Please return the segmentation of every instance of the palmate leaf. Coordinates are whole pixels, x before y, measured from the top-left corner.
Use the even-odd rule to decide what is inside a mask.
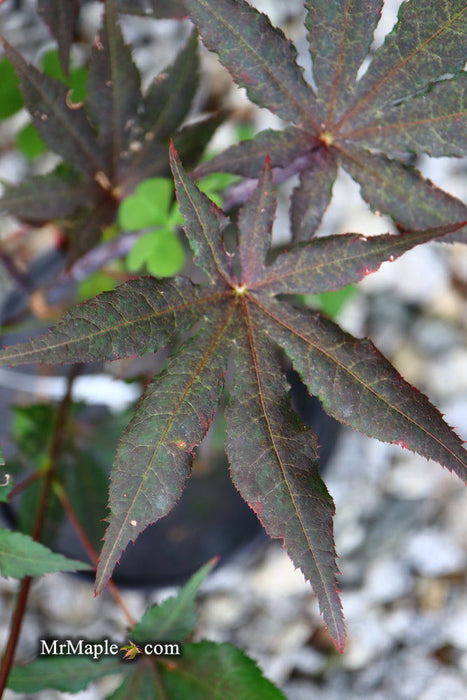
[[[140,182],[153,176],[169,176],[168,147],[171,135],[186,161],[195,164],[224,115],[211,116],[182,128],[183,121],[189,112],[197,85],[198,62],[196,33],[192,33],[175,62],[156,77],[145,96],[140,91],[140,75],[133,61],[130,47],[124,42],[118,20],[116,0],[106,0],[101,28],[92,49],[88,81],[88,95],[84,104],[71,104],[67,87],[26,62],[16,50],[5,42],[5,50],[17,73],[26,107],[30,112],[35,126],[50,149],[61,155],[67,164],[48,175],[29,179],[15,187],[8,187],[4,197],[0,199],[0,209],[28,223],[41,224],[51,219],[58,219],[67,239],[69,265],[99,242],[103,229],[114,223],[121,198],[131,193]],[[64,6],[51,1],[48,5],[44,0],[42,7],[47,7],[47,16],[61,12]],[[41,196],[45,203],[41,209]]]
[[[311,392],[319,397],[330,414],[359,430],[384,441],[393,442],[438,461],[466,481],[466,457],[461,442],[426,398],[408,384],[368,340],[359,340],[343,332],[335,323],[305,309],[295,310],[281,295],[336,289],[377,269],[384,258],[396,257],[420,242],[449,237],[457,225],[366,239],[355,234],[312,239],[266,263],[276,202],[269,159],[265,161],[258,188],[239,214],[237,230],[239,248],[235,254],[225,252],[221,239],[227,218],[193,185],[172,147],[171,158],[179,205],[185,219],[187,237],[207,280],[198,286],[182,278],[170,281],[134,280],[77,307],[46,335],[0,352],[0,365],[33,362],[71,362],[132,356],[167,346],[174,348],[165,370],[150,383],[121,439],[111,477],[109,522],[98,569],[97,590],[103,589],[123,549],[150,523],[166,514],[177,500],[190,473],[191,456],[207,430],[219,401],[230,355],[234,361],[229,403],[226,410],[227,448],[233,481],[272,537],[280,537],[294,562],[311,582],[318,597],[320,608],[338,648],[343,649],[345,632],[336,584],[337,570],[332,532],[333,503],[319,474],[317,437],[303,425],[290,406],[280,352],[285,351]]]
[[[404,229],[432,227],[467,219],[467,207],[423,178],[418,171],[397,161],[401,154],[428,154],[434,156],[460,156],[466,153],[465,75],[462,71],[465,59],[465,34],[467,7],[464,0],[412,0],[402,3],[398,23],[374,57],[364,76],[357,81],[358,71],[367,54],[384,0],[306,0],[308,38],[318,96],[303,92],[303,79],[291,49],[282,54],[283,37],[267,20],[244,0],[220,0],[214,4],[203,0],[185,0],[190,15],[207,47],[215,51],[239,85],[245,86],[251,99],[297,126],[288,127],[287,140],[284,132],[261,132],[254,139],[231,147],[194,171],[196,177],[219,171],[232,172],[248,178],[257,178],[261,167],[261,156],[270,155],[277,182],[300,172],[301,178],[292,200],[294,241],[306,240],[313,235],[327,206],[338,165],[342,165],[361,186],[362,195],[374,210],[388,214]],[[262,35],[250,51],[245,43],[260,23]],[[456,240],[467,240],[465,227],[454,235]],[[263,68],[269,56],[269,71]],[[323,157],[316,157],[317,148]]]

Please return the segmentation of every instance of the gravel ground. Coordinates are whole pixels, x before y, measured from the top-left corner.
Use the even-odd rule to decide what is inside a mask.
[[[236,643],[257,659],[266,674],[283,688],[288,700],[464,700],[467,676],[467,493],[459,481],[438,465],[396,447],[379,443],[346,429],[342,432],[326,474],[326,481],[336,503],[335,534],[341,572],[342,597],[349,635],[346,651],[341,655],[335,652],[318,613],[313,593],[277,542],[269,542],[218,570],[205,584],[200,595],[200,637]],[[381,268],[380,273],[367,277],[341,314],[340,324],[357,335],[369,335],[409,381],[426,393],[467,440],[467,249],[431,244]],[[38,638],[46,635],[125,639],[125,620],[107,594],[95,600],[89,582],[57,573],[35,581],[19,646],[18,659],[27,659],[35,652]],[[322,224],[322,232],[358,231],[366,234],[390,230],[387,220],[373,216],[359,199],[358,189],[343,176],[335,188],[335,199]],[[466,191],[465,162],[425,158],[419,166],[437,183],[462,198]],[[300,43],[297,20],[301,2],[275,3],[257,0],[254,4],[270,12],[274,22],[282,22]],[[6,640],[17,582],[0,578],[0,645]],[[169,589],[153,592],[124,591],[125,601],[136,618],[152,602],[169,595]],[[251,114],[257,129],[274,124],[269,115],[250,109],[241,90],[233,89],[228,95],[239,114]],[[0,176],[17,180],[24,175],[26,165],[5,148],[0,155]],[[31,53],[44,42],[44,32],[35,25],[24,24],[16,17],[17,35],[26,30]],[[82,700],[100,700],[117,683],[113,678],[74,696]],[[223,72],[207,57],[211,82],[221,83]],[[384,31],[391,27],[398,2],[390,2],[384,20]],[[278,237],[287,230],[285,208],[276,221]],[[35,696],[40,700],[53,700],[70,696],[49,691]],[[89,3],[86,32],[96,19],[96,3]],[[127,24],[127,36],[142,30],[140,20]],[[151,36],[167,36],[168,23],[161,23]],[[12,16],[0,15],[7,29],[11,30]],[[141,49],[135,55],[143,67],[145,52]],[[27,697],[9,692],[4,696],[9,700]],[[229,138],[227,126],[217,140]],[[179,29],[177,36],[181,42],[186,32]],[[164,51],[177,42],[172,37]]]

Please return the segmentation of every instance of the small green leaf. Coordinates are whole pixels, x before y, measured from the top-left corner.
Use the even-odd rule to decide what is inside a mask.
[[[195,631],[198,620],[195,605],[195,597],[200,586],[215,564],[217,560],[211,560],[192,576],[188,582],[180,589],[176,596],[168,599],[159,605],[154,605],[149,608],[138,623],[129,629],[129,634],[141,643],[158,639],[166,641],[182,641]]]
[[[86,688],[89,683],[106,675],[123,672],[122,663],[118,657],[107,658],[103,657],[96,660],[82,656],[65,656],[57,655],[36,659],[28,664],[20,666],[13,666],[8,679],[8,688],[18,693],[36,693],[42,690],[55,689],[63,692],[76,693]]]
[[[52,49],[42,54],[40,62],[43,71],[49,76],[66,84],[69,83],[63,71],[57,49]]]
[[[20,110],[23,106],[23,99],[19,88],[17,76],[11,63],[8,59],[4,58],[0,60],[0,119],[8,118]]]
[[[69,559],[59,554],[54,553],[46,547],[26,535],[0,528],[0,572],[3,577],[21,578],[25,576],[37,576],[49,572],[87,570],[91,568],[88,564],[80,561]]]
[[[71,71],[69,80],[70,94],[69,96],[72,103],[78,104],[85,101],[87,97],[87,90],[88,70],[83,67],[77,67]]]
[[[135,244],[127,257],[127,266],[130,271],[136,271],[145,266],[150,273],[155,277],[160,278],[172,276],[181,270],[183,266],[185,257],[183,247],[178,238],[170,229],[162,228],[162,229],[151,231],[141,236]]]
[[[33,123],[29,123],[20,129],[16,136],[16,143],[19,150],[29,159],[33,159],[45,152],[46,146],[44,142],[40,137]]]
[[[350,284],[343,288],[332,292],[326,292],[319,294],[302,295],[303,302],[308,306],[321,310],[326,315],[332,318],[335,318],[339,312],[345,305],[350,298],[356,293],[357,289],[356,285]]]
[[[163,225],[167,222],[170,203],[173,191],[173,187],[170,181],[165,178],[151,178],[140,183],[133,194],[124,199],[119,206],[118,219],[122,228],[129,231]]]
[[[193,700],[267,700],[285,700],[284,694],[267,679],[262,674],[256,663],[241,650],[228,643],[218,644],[208,641],[204,641],[194,644],[185,644],[183,648],[183,656],[174,663],[174,667],[161,667],[161,673],[168,697]]]

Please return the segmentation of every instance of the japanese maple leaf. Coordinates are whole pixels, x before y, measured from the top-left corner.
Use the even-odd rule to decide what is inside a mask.
[[[263,15],[243,0],[185,0],[185,4],[207,47],[216,52],[237,83],[245,88],[250,99],[261,107],[266,107],[290,125],[282,131],[264,130],[252,140],[233,146],[195,170],[197,177],[216,171],[225,171],[256,179],[266,154],[270,155],[277,183],[299,172],[300,178],[291,201],[291,221],[294,242],[307,240],[314,234],[329,203],[338,167],[342,166],[360,186],[362,195],[373,210],[389,214],[402,229],[424,228],[466,219],[467,207],[460,201],[439,189],[406,164],[409,156],[424,153],[434,156],[465,156],[467,127],[465,99],[467,77],[464,71],[467,6],[465,0],[409,0],[401,4],[397,25],[374,55],[367,71],[358,79],[359,70],[366,59],[384,0],[307,0],[305,4],[309,46],[315,90],[303,77],[303,69],[297,65],[295,46]],[[233,198],[243,199],[249,188],[239,186]],[[457,240],[466,240],[466,229],[456,234]]]
[[[104,229],[114,222],[121,199],[133,191],[139,182],[150,177],[170,175],[168,156],[169,137],[173,137],[182,155],[193,163],[201,154],[221,119],[220,115],[212,116],[186,126],[180,127],[189,112],[198,82],[197,36],[193,33],[174,63],[157,76],[143,96],[140,86],[140,74],[133,61],[130,48],[123,40],[114,0],[108,0],[105,4],[102,26],[92,48],[87,87],[88,95],[84,104],[71,104],[67,87],[26,62],[12,46],[4,42],[5,50],[17,73],[26,106],[41,137],[65,161],[49,174],[31,177],[16,186],[8,186],[0,202],[0,210],[36,226],[50,220],[58,221],[67,236],[69,264],[74,261],[98,242]],[[59,22],[59,17],[41,3],[42,15],[49,19],[52,14]],[[64,38],[63,55],[68,46]]]
[[[0,353],[0,364],[91,361],[141,354],[172,343],[174,349],[165,370],[149,384],[120,442],[111,476],[109,504],[110,514],[97,576],[97,592],[101,591],[125,547],[148,525],[168,513],[178,499],[189,476],[193,452],[206,433],[220,400],[230,357],[234,365],[226,414],[226,447],[233,480],[240,493],[257,514],[270,536],[281,538],[293,562],[313,584],[324,619],[339,649],[343,649],[345,633],[336,581],[337,571],[332,528],[333,502],[318,471],[318,439],[291,408],[281,355],[284,350],[312,394],[318,396],[327,411],[341,421],[380,440],[397,443],[441,463],[465,480],[467,473],[463,445],[428,399],[407,383],[369,341],[353,338],[328,319],[305,308],[296,308],[282,296],[326,291],[354,282],[417,244],[452,233],[454,226],[366,238],[355,233],[318,238],[280,254],[272,264],[266,264],[276,203],[268,158],[253,196],[241,210],[235,225],[239,248],[233,254],[225,251],[222,236],[229,219],[189,179],[172,147],[171,158],[177,196],[196,264],[205,272],[205,283],[196,285],[181,277],[163,281],[147,278],[133,280],[70,311],[50,333]]]

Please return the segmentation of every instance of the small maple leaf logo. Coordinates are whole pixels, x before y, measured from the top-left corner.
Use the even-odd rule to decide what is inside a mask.
[[[129,644],[120,648],[123,652],[125,650],[126,652],[123,658],[125,660],[133,660],[137,654],[141,654],[142,652],[140,648],[133,642],[129,639]]]

